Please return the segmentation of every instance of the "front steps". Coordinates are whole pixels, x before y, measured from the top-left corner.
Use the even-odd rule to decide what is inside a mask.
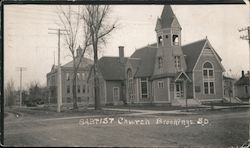
[[[244,103],[237,97],[224,97],[223,100],[228,103]]]

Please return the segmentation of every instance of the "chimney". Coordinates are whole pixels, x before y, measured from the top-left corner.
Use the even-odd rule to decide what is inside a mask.
[[[120,46],[118,47],[119,49],[119,59],[120,63],[124,63],[124,46]]]
[[[242,77],[245,77],[244,72],[242,69]]]

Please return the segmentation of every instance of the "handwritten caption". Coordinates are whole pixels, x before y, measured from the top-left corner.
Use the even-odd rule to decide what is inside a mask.
[[[90,118],[80,119],[79,121],[79,125],[106,125],[110,124],[127,125],[163,125],[176,126],[180,126],[189,127],[192,125],[199,125],[204,126],[209,124],[209,120],[206,118],[198,118],[194,120],[195,119],[165,119],[161,118],[149,119],[130,119],[123,117],[114,118],[112,117],[106,117],[102,118]]]

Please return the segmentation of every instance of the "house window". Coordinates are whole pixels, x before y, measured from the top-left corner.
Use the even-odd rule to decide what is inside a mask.
[[[158,81],[158,88],[164,88],[164,82],[162,81]]]
[[[117,87],[113,87],[113,99],[115,100],[119,100],[120,99],[119,96],[119,88]]]
[[[203,64],[203,76],[204,90],[204,94],[215,94],[215,87],[214,76],[214,72],[213,65],[209,62],[207,62]]]
[[[214,94],[214,82],[210,82],[210,86],[209,84],[210,90],[210,94]]]
[[[172,36],[173,41],[173,45],[179,45],[179,36],[175,34]]]
[[[81,99],[81,97],[77,97],[78,102],[79,102],[83,101]]]
[[[158,45],[161,46],[162,44],[162,36],[159,36],[158,39]]]
[[[81,79],[80,78],[80,73],[77,73],[77,80]]]
[[[71,93],[70,92],[70,85],[67,85],[67,94]]]
[[[82,88],[82,93],[85,93],[86,91],[86,85],[84,84]]]
[[[69,97],[67,97],[67,103],[71,103],[71,98]]]
[[[208,82],[204,82],[204,92],[205,94],[209,94]]]
[[[247,95],[248,93],[248,86],[245,86],[245,91]]]
[[[80,93],[80,85],[77,85],[77,92]]]
[[[147,98],[148,96],[148,82],[147,78],[141,78],[141,94],[142,98]]]
[[[175,57],[174,61],[175,59],[175,68],[178,70],[182,69],[181,68],[180,56],[175,56],[174,59]]]
[[[69,81],[70,80],[70,76],[69,73],[66,73],[66,80]]]
[[[80,74],[82,75],[82,80],[86,79],[85,78],[85,73]]]
[[[163,66],[163,61],[162,57],[158,57],[158,67],[160,70]]]

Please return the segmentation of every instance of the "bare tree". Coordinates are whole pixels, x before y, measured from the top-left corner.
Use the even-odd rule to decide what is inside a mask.
[[[4,90],[5,105],[8,106],[12,106],[14,105],[15,97],[15,91],[14,82],[12,79],[8,81],[5,89]]]
[[[77,5],[76,11],[73,11],[71,6],[66,6],[66,8],[61,6],[57,9],[59,9],[58,17],[59,17],[61,24],[66,31],[67,33],[65,36],[66,45],[69,50],[71,55],[70,55],[73,59],[73,76],[72,81],[73,105],[73,109],[78,109],[77,100],[76,83],[78,70],[86,51],[91,44],[90,41],[90,34],[88,28],[81,21],[79,13],[80,14],[81,7]],[[77,57],[76,52],[76,47],[78,44],[78,39],[81,28],[82,28],[82,33],[83,37],[82,44],[82,51]],[[83,25],[83,27],[80,26]]]
[[[109,5],[86,5],[83,10],[81,14],[81,18],[83,19],[84,23],[87,27],[87,30],[89,30],[94,56],[94,66],[93,70],[94,76],[94,89],[95,105],[95,109],[101,109],[100,105],[99,86],[99,80],[97,75],[97,71],[98,51],[100,46],[104,44],[106,44],[108,35],[114,30],[117,24],[116,21],[114,23],[110,23],[108,19],[109,15],[110,15],[111,9]]]

